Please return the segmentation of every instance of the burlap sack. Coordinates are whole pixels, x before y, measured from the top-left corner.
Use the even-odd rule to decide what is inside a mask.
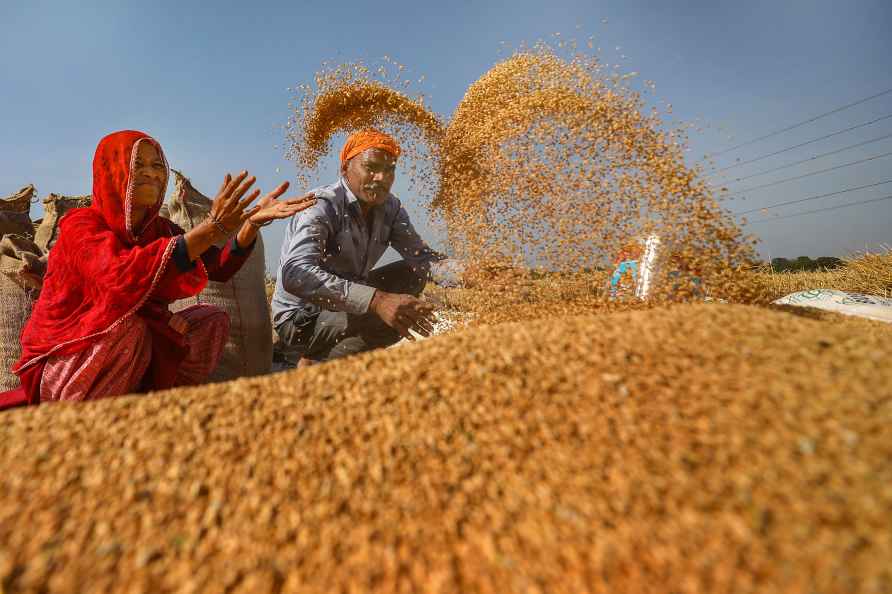
[[[30,217],[30,206],[36,192],[34,185],[29,185],[10,196],[0,198],[0,237],[14,234],[32,238],[34,233]]]
[[[0,211],[0,238],[9,235],[15,235],[24,236],[29,238],[33,238],[34,230],[28,214],[18,213],[14,212]]]
[[[19,359],[21,352],[20,335],[25,323],[30,315],[33,303],[37,296],[46,268],[46,256],[34,242],[22,236],[7,235],[0,240],[0,391],[10,390],[19,386],[19,378],[10,371],[11,367]]]
[[[265,290],[265,259],[262,238],[258,235],[257,243],[251,255],[238,273],[227,283],[209,282],[207,287],[198,297],[176,301],[170,309],[178,311],[195,304],[205,304],[218,306],[230,316],[231,331],[220,364],[210,377],[211,381],[222,381],[247,376],[269,373],[272,365],[272,330]],[[180,172],[173,171],[175,178],[175,190],[161,213],[187,231],[205,220],[210,210],[212,200],[198,192]],[[217,247],[224,247],[222,241]]]
[[[43,251],[49,251],[55,244],[58,237],[58,224],[62,217],[71,209],[91,206],[92,196],[66,196],[51,194],[43,200],[45,215],[35,234],[35,242]]]
[[[30,206],[36,193],[36,189],[32,184],[24,187],[14,194],[10,196],[0,198],[0,211],[7,212],[12,212],[29,215],[30,211]]]

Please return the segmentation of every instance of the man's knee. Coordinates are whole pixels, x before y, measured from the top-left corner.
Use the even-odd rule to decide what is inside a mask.
[[[323,311],[316,315],[305,317],[296,316],[283,322],[275,329],[284,350],[291,354],[304,355],[318,358],[320,354],[326,353],[348,334],[349,319],[347,313]]]
[[[317,318],[313,334],[314,339],[323,342],[333,342],[346,336],[351,325],[350,315],[344,312],[340,312],[322,311]]]
[[[322,354],[322,358],[329,360],[337,359],[358,354],[370,350],[371,347],[359,336],[350,336],[340,340],[326,353]]]
[[[307,351],[309,357],[317,359],[334,359],[388,346],[400,340],[399,334],[385,323],[375,314],[350,315],[342,313],[328,312],[333,319],[326,320],[324,315],[320,316],[312,343]]]
[[[399,341],[401,337],[397,331],[383,323],[379,319],[373,320],[365,319],[360,326],[355,328],[353,332],[345,332],[330,350],[325,358],[330,360],[390,346]]]
[[[274,328],[278,339],[278,348],[285,352],[295,352],[299,355],[303,353],[308,346],[313,334],[313,328],[315,324],[315,315],[311,318],[306,318],[300,319],[290,318],[284,321]]]
[[[370,284],[381,290],[393,293],[408,294],[418,297],[422,292],[427,280],[425,275],[414,268],[405,260],[399,260],[372,271],[369,280]]]

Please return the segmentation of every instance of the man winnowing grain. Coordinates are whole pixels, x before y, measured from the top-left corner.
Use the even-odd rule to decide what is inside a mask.
[[[423,336],[431,334],[432,307],[418,298],[429,275],[430,263],[440,258],[419,236],[399,200],[390,193],[400,148],[393,138],[375,130],[364,130],[351,134],[340,154],[340,178],[336,183],[311,191],[318,201],[300,216],[292,217],[286,230],[272,303],[273,322],[281,342],[290,355],[300,357],[300,365],[346,356],[393,344],[403,337],[412,339],[411,330]],[[402,260],[372,270],[389,245],[402,256]]]

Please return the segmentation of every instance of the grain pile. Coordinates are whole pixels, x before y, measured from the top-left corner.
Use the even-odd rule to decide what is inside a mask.
[[[886,325],[819,314],[817,319],[741,305],[681,305],[667,308],[481,328],[288,373],[166,393],[79,405],[56,404],[5,413],[0,431],[0,582],[5,592],[604,592],[892,593],[892,465],[888,428],[892,422],[892,337]]]

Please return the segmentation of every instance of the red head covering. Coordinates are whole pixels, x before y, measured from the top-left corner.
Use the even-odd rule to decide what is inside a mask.
[[[389,153],[396,158],[400,156],[401,150],[397,142],[389,135],[373,129],[367,129],[355,132],[349,136],[340,154],[340,161],[342,165],[347,161],[357,155],[370,148],[375,148],[383,150]]]
[[[129,316],[136,314],[151,298],[166,301],[197,294],[206,285],[207,277],[203,265],[186,274],[178,274],[160,283],[171,258],[177,232],[171,222],[157,216],[163,199],[147,211],[141,228],[134,233],[130,223],[131,199],[133,191],[133,169],[139,142],[151,142],[164,160],[160,145],[145,133],[134,131],[122,131],[105,136],[98,145],[93,163],[93,198],[91,207],[70,210],[59,223],[59,239],[50,253],[42,290],[22,334],[22,357],[12,370],[19,374],[50,355],[64,355],[82,350]]]
[[[147,239],[154,239],[159,230],[153,226],[163,202],[163,195],[159,195],[157,203],[146,212],[142,224],[143,231],[134,235],[131,224],[133,182],[131,174],[134,168],[139,144],[144,142],[152,144],[158,152],[165,166],[165,184],[170,171],[161,146],[156,140],[141,132],[128,130],[114,133],[107,136],[100,141],[95,154],[93,164],[94,175],[92,208],[98,210],[108,225],[125,243],[134,244]]]

